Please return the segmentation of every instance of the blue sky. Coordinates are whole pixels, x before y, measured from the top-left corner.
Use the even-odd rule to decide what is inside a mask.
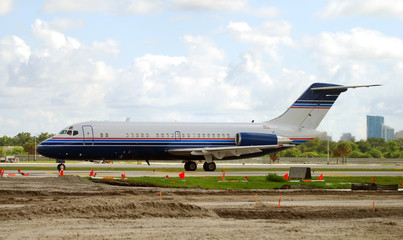
[[[350,132],[358,139],[366,139],[366,115],[381,115],[385,117],[385,123],[397,131],[402,130],[403,108],[403,17],[403,2],[396,0],[321,0],[301,1],[185,0],[150,1],[142,0],[49,0],[39,1],[17,0],[2,0],[0,6],[0,135],[13,136],[22,131],[38,134],[42,132],[55,132],[72,123],[90,120],[123,120],[129,116],[132,121],[231,122],[267,121],[281,114],[312,82],[326,82],[345,85],[382,84],[379,88],[350,90],[341,96],[319,127],[320,131],[326,131],[337,141],[344,132]]]

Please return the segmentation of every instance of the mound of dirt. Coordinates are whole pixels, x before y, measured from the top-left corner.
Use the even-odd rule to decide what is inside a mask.
[[[133,219],[151,217],[176,218],[191,217],[218,217],[213,211],[193,205],[174,202],[148,201],[141,202],[127,199],[110,199],[97,197],[91,198],[73,199],[62,202],[50,202],[37,204],[22,208],[1,209],[0,216],[0,221],[45,218],[57,218],[62,215],[65,218],[90,218],[119,219]]]

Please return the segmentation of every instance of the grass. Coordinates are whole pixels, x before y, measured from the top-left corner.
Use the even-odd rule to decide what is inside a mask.
[[[232,189],[236,190],[247,189],[268,189],[291,188],[294,186],[298,186],[304,188],[335,189],[351,189],[351,183],[370,183],[372,177],[325,177],[325,182],[283,182],[267,181],[265,176],[250,176],[247,182],[245,182],[243,177],[228,177],[223,181],[217,181],[217,177],[186,177],[183,182],[179,177],[173,177],[166,179],[163,177],[129,177],[128,180],[118,180],[118,181],[133,183],[133,185],[166,187],[187,188],[218,189]],[[376,177],[376,183],[383,185],[398,184],[403,183],[403,177],[385,177]],[[103,180],[103,182],[108,182],[108,180]],[[317,180],[316,176],[313,180]]]

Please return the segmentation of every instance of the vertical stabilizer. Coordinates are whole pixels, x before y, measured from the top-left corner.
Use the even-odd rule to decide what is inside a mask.
[[[293,103],[287,111],[280,116],[268,122],[273,124],[288,125],[297,126],[303,128],[316,129],[336,100],[341,93],[346,91],[348,87],[345,87],[340,85],[321,83],[314,83]]]

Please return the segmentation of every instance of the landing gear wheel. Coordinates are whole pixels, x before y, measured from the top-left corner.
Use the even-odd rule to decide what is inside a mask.
[[[191,161],[187,161],[184,166],[185,170],[188,171],[195,171],[197,168],[197,164],[195,162]]]
[[[216,169],[216,164],[213,162],[205,162],[203,165],[203,169],[206,171],[215,171]]]
[[[65,165],[61,163],[57,165],[57,168],[59,172],[63,169],[64,171],[66,169]]]

